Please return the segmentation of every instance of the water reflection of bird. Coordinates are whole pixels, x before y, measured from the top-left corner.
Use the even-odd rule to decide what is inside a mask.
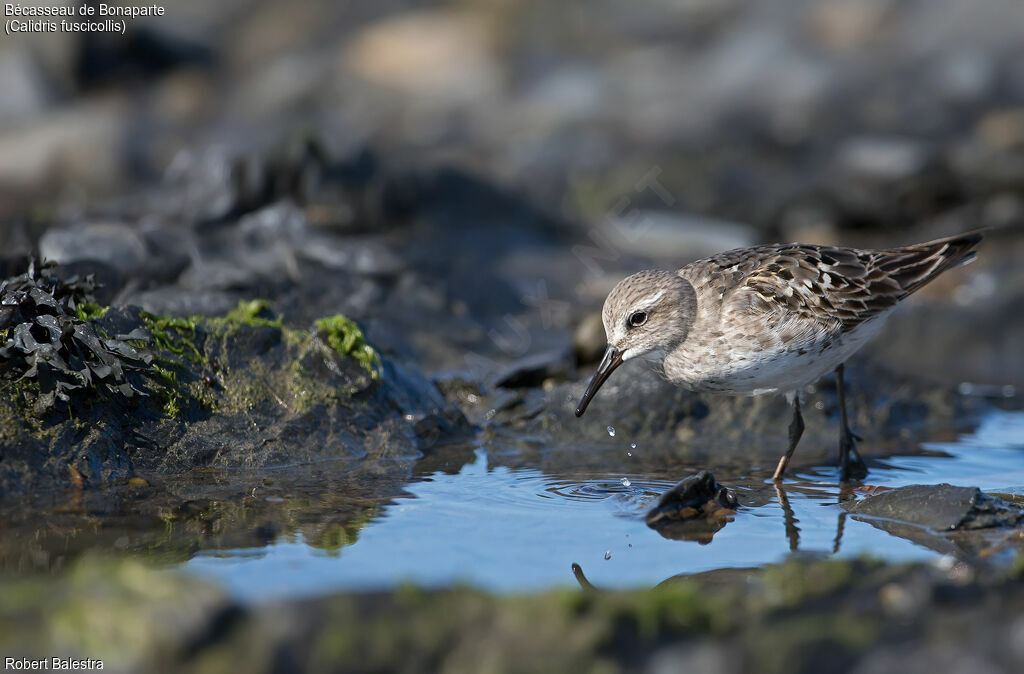
[[[840,409],[840,462],[842,479],[865,476],[866,468],[848,424],[842,363],[877,332],[896,304],[947,270],[970,260],[982,235],[976,232],[898,248],[871,250],[800,244],[776,244],[733,250],[692,263],[676,271],[642,271],[620,281],[606,298],[602,314],[608,347],[575,412],[581,417],[595,394],[612,372],[628,359],[645,358],[660,367],[669,381],[694,391],[737,395],[786,394],[793,407],[788,450],[779,461],[773,479],[781,480],[804,429],[798,392],[827,373],[835,371]]]

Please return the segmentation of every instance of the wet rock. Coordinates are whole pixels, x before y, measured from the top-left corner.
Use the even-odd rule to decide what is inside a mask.
[[[144,268],[136,274],[136,278],[147,284],[161,284],[173,282],[191,263],[197,242],[191,232],[185,231],[181,228],[145,220],[139,224],[139,231],[145,241],[148,258]]]
[[[234,226],[221,228],[204,238],[198,247],[193,264],[183,273],[179,283],[186,288],[198,291],[273,288],[284,289],[291,285],[301,285],[307,276],[315,276],[314,270],[321,266],[332,272],[346,272],[347,278],[339,279],[343,283],[355,275],[394,275],[405,265],[382,241],[368,238],[350,238],[343,240],[334,235],[322,232],[310,225],[303,210],[290,201],[281,201],[255,211],[243,217]]]
[[[978,488],[953,486],[946,484],[909,486],[882,492],[853,503],[846,508],[850,513],[913,524],[937,531],[966,530],[1015,526],[1024,521],[1024,509],[982,492]]]
[[[51,260],[58,263],[65,263],[81,261],[96,261],[107,265],[122,273],[129,274],[141,271],[148,261],[148,253],[145,238],[137,228],[127,224],[117,223],[96,223],[66,228],[50,228],[39,241],[40,253],[44,260]]]
[[[81,385],[76,380],[55,391],[75,413],[47,413],[41,420],[47,432],[39,432],[21,397],[7,397],[0,408],[6,430],[0,437],[0,494],[57,486],[75,480],[88,487],[131,476],[136,470],[171,471],[205,467],[253,467],[294,464],[332,458],[355,462],[417,458],[429,448],[471,432],[462,414],[447,404],[429,381],[408,368],[379,359],[353,323],[339,316],[319,321],[312,332],[294,330],[260,313],[263,305],[247,303],[225,317],[207,319],[156,317],[131,309],[113,309],[94,321],[97,333],[149,340],[157,365],[144,380],[130,382],[129,393],[141,389],[147,396],[132,402],[103,396],[87,405],[71,400],[63,389]],[[110,338],[102,344],[120,345]]]
[[[494,381],[494,386],[510,388],[525,388],[541,386],[545,381],[553,379],[560,380],[572,375],[573,371],[569,349],[563,349],[548,352],[532,354],[516,360],[498,375]]]
[[[542,393],[545,402],[537,414],[517,416],[515,407],[502,417],[511,432],[537,434],[552,446],[586,446],[593,449],[587,455],[617,462],[624,438],[643,447],[643,453],[631,461],[651,461],[653,466],[673,459],[713,468],[738,462],[768,470],[787,448],[786,429],[793,412],[782,396],[732,397],[693,394],[662,379],[643,364],[630,362],[617,370],[593,399],[585,415],[579,419],[573,415],[591,372],[583,369],[578,380],[560,384]],[[886,438],[894,438],[910,429],[921,429],[965,416],[983,401],[957,395],[955,387],[936,387],[932,381],[896,374],[858,358],[845,369],[852,426],[867,439],[859,445],[862,453],[886,452]],[[804,405],[805,433],[793,460],[805,464],[834,465],[838,449],[838,406],[833,379],[824,376]],[[609,426],[616,428],[616,438],[610,438],[605,430]]]
[[[731,521],[738,504],[737,496],[716,481],[713,474],[707,471],[702,471],[684,479],[661,496],[655,506],[649,510],[645,517],[646,524],[666,538],[676,539],[695,540],[703,544],[710,543],[714,534]]]
[[[137,290],[127,293],[118,299],[155,314],[184,317],[198,315],[212,316],[226,313],[236,306],[247,294],[234,289],[225,290],[185,289],[174,286],[163,286],[150,290]]]

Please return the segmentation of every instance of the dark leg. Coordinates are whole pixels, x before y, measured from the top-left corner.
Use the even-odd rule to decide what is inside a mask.
[[[844,481],[852,479],[863,479],[867,474],[867,466],[859,454],[855,441],[861,439],[849,427],[846,406],[846,401],[844,381],[844,365],[840,364],[835,370],[840,412],[840,479]]]
[[[793,405],[794,409],[794,415],[789,428],[789,447],[787,451],[780,459],[772,479],[779,482],[784,474],[794,451],[804,430],[804,424],[800,410],[800,405],[799,394],[794,399]]]

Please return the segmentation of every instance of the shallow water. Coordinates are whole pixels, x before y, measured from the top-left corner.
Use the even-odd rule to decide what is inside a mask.
[[[987,415],[973,432],[955,442],[922,444],[920,454],[873,459],[866,487],[841,493],[834,466],[796,472],[787,479],[784,491],[778,492],[761,471],[754,475],[719,475],[719,480],[736,490],[742,505],[733,519],[706,544],[666,539],[645,525],[643,515],[661,493],[687,474],[659,475],[624,473],[550,475],[535,469],[493,466],[486,451],[478,449],[473,461],[454,474],[434,473],[405,487],[406,494],[383,507],[348,546],[328,551],[307,544],[301,533],[282,536],[262,548],[201,551],[180,566],[187,571],[213,580],[243,600],[316,595],[341,590],[385,589],[406,582],[435,587],[462,583],[500,592],[523,592],[576,584],[570,565],[580,563],[589,581],[600,588],[650,587],[672,576],[729,567],[753,567],[782,560],[795,551],[845,557],[869,554],[891,560],[929,560],[940,553],[845,515],[839,501],[863,496],[874,488],[946,482],[1006,494],[1024,494],[1024,412],[997,412]]]

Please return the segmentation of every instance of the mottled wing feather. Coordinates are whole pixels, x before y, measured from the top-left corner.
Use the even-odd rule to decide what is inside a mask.
[[[787,244],[765,246],[726,252],[694,264],[702,268],[700,274],[723,302],[736,310],[781,320],[786,316],[803,319],[806,325],[815,324],[817,330],[832,334],[844,332],[885,311],[947,269],[970,260],[973,256],[972,249],[981,239],[980,232],[900,248],[877,250],[863,250],[815,245]]]

